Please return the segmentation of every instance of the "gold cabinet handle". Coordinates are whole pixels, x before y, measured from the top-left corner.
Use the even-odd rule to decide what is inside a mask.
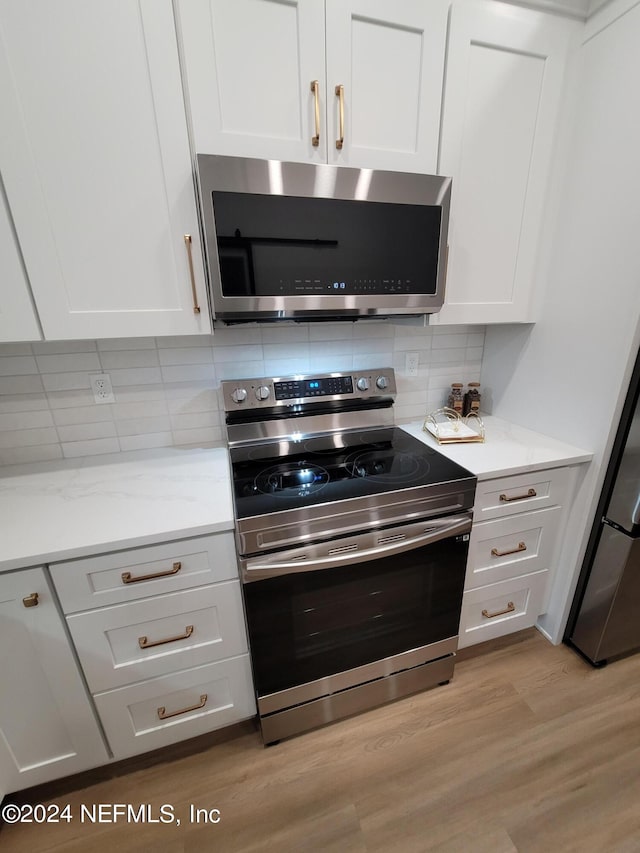
[[[127,584],[140,582],[155,579],[166,577],[177,574],[181,570],[182,566],[181,561],[173,562],[172,568],[168,570],[159,573],[136,576],[132,576],[131,572],[125,572],[121,574],[122,583]]]
[[[36,591],[23,598],[23,607],[33,607],[38,606],[39,602],[39,595]]]
[[[339,137],[336,141],[336,147],[339,151],[343,148],[344,140],[344,85],[336,85],[335,90],[335,94],[339,99]]]
[[[204,707],[208,698],[208,694],[201,694],[199,703],[183,709],[169,713],[166,712],[166,708],[164,706],[157,709],[157,714],[160,720],[163,720],[190,712]]]
[[[185,633],[180,635],[175,636],[154,641],[149,641],[146,636],[140,637],[138,638],[138,642],[141,649],[146,649],[178,641],[189,638],[192,634],[194,630],[193,624],[185,627]]]
[[[311,90],[314,94],[315,108],[315,134],[312,138],[312,144],[315,148],[319,146],[320,136],[320,120],[319,97],[319,80],[315,80],[311,82]]]
[[[505,494],[500,494],[499,499],[502,502],[508,502],[521,500],[537,496],[536,489],[531,488],[524,494],[509,497]]]
[[[517,547],[513,549],[504,551],[499,551],[495,548],[491,549],[491,557],[501,557],[521,552],[526,551],[526,544],[523,542],[519,542]]]
[[[515,604],[510,601],[507,605],[505,609],[493,613],[489,613],[488,609],[483,609],[481,612],[483,617],[491,619],[492,618],[512,612],[515,610]]]
[[[192,238],[190,234],[184,234],[184,240],[187,252],[192,293],[193,305],[194,313],[199,314],[201,310],[198,304],[198,299],[197,295],[194,270],[192,252]]]

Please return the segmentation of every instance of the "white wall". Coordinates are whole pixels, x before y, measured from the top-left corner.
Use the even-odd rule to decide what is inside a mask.
[[[0,345],[0,465],[60,459],[172,445],[183,446],[222,444],[224,419],[218,393],[221,380],[310,372],[325,372],[393,366],[399,388],[394,414],[398,423],[422,419],[428,411],[443,405],[451,382],[480,380],[485,327],[460,326],[428,328],[374,321],[357,322],[220,327],[213,336],[149,338]],[[90,373],[110,373],[116,403],[95,405],[90,389]],[[418,376],[408,377],[405,371],[405,352],[419,353]]]
[[[538,282],[545,296],[539,303],[539,319],[535,326],[491,328],[487,330],[482,380],[494,413],[595,452],[595,459],[580,486],[569,520],[549,612],[540,623],[554,641],[560,641],[610,448],[640,336],[640,109],[640,5],[635,7],[583,44],[578,71],[579,83],[563,184],[552,236],[546,283]]]

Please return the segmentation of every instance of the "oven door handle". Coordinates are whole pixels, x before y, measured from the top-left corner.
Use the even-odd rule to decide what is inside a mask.
[[[362,550],[356,548],[331,555],[313,558],[312,552],[317,545],[308,547],[312,558],[298,557],[297,559],[266,562],[261,562],[261,558],[250,559],[242,562],[242,579],[244,583],[290,574],[296,574],[335,568],[395,555],[454,536],[468,534],[471,529],[471,519],[469,514],[433,520],[424,523],[427,529],[421,534],[397,541]],[[401,527],[397,529],[381,531],[381,538],[388,539],[403,532]]]

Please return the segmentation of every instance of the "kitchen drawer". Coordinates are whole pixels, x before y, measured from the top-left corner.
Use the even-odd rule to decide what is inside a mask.
[[[171,674],[98,694],[94,698],[103,727],[116,760],[158,748],[223,727],[254,716],[256,711],[249,656],[245,655]]]
[[[532,626],[540,614],[548,575],[548,571],[540,571],[513,579],[466,591],[463,598],[458,647],[462,648]]]
[[[93,557],[54,564],[49,568],[65,614],[143,598],[149,596],[212,583],[238,577],[234,538],[232,531],[219,534],[175,541],[158,545],[114,552]]]
[[[241,654],[248,651],[239,581],[235,580],[72,615],[66,618],[88,684],[92,693]],[[141,642],[149,644],[147,648],[141,648]]]
[[[484,522],[479,524],[474,523],[471,533],[465,585],[465,589],[476,588],[511,578],[549,568],[559,528],[562,507],[556,506]]]
[[[543,508],[547,506],[562,505],[566,499],[569,482],[569,467],[544,470],[478,482],[474,510],[474,522],[481,522],[485,520]]]

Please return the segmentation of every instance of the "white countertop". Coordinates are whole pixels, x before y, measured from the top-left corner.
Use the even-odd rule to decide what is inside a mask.
[[[164,448],[57,462],[0,468],[0,572],[108,551],[233,529],[233,508],[227,450],[223,448],[195,449]]]
[[[588,462],[593,457],[592,453],[522,427],[515,425],[496,417],[482,415],[485,428],[485,441],[481,443],[439,445],[434,437],[422,430],[423,421],[400,425],[403,429],[475,474],[479,480],[483,480],[549,468]]]
[[[225,448],[193,449],[167,448],[56,462],[0,468],[0,571],[10,570],[232,529],[234,524],[228,455]],[[422,422],[402,425],[403,429],[473,472],[479,480],[589,461],[593,454],[490,416],[485,416],[486,438],[484,444],[440,445],[422,430]]]

